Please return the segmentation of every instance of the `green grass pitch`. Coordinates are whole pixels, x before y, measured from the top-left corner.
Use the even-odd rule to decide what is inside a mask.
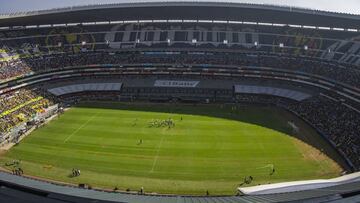
[[[288,113],[279,109],[268,107],[245,106],[232,110],[232,106],[208,105],[143,104],[113,103],[85,103],[67,111],[62,115],[34,132],[20,143],[0,157],[0,162],[5,168],[5,163],[15,159],[20,161],[25,174],[68,183],[86,183],[94,187],[139,190],[142,186],[146,192],[203,195],[208,190],[211,195],[223,195],[234,194],[239,184],[243,182],[245,176],[251,175],[254,179],[250,185],[309,179],[328,178],[337,176],[341,169],[335,162],[314,148],[296,138],[302,136],[315,137],[321,141],[320,137],[305,125],[300,124],[300,132],[295,135],[287,123],[290,119],[297,119]],[[176,127],[149,127],[149,122],[154,119],[167,119],[172,117]],[[78,168],[82,171],[80,177],[70,177],[72,168]],[[274,165],[276,172],[270,176],[270,165]]]

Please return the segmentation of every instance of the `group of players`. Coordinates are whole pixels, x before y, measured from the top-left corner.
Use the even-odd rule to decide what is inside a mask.
[[[72,171],[72,177],[76,177],[80,176],[80,170],[78,169],[73,168]]]
[[[154,127],[158,128],[163,127],[171,128],[175,127],[175,123],[173,119],[171,118],[167,118],[169,119],[162,120],[158,119],[152,120],[149,122],[149,126],[150,128]]]

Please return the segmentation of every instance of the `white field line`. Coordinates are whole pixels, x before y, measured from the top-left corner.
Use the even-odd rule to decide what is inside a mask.
[[[255,168],[258,169],[270,168],[274,168],[274,165],[272,164],[269,164],[265,165],[266,166]]]
[[[153,162],[152,168],[150,172],[151,174],[153,172],[157,162],[159,156],[159,152],[161,148],[161,146],[163,142],[165,136],[163,135],[161,140],[158,146],[157,151],[155,158]]]
[[[94,115],[90,118],[83,124],[72,133],[64,140],[64,144],[65,143],[74,135],[80,130],[84,127],[98,115],[98,113]]]

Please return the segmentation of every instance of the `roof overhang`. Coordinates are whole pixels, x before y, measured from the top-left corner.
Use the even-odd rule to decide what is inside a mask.
[[[214,2],[149,2],[147,3],[128,3],[73,7],[58,9],[20,13],[0,16],[0,27],[57,24],[72,23],[118,21],[149,20],[166,20],[170,19],[189,20],[207,20],[230,21],[260,22],[285,24],[304,25],[320,27],[337,27],[355,29],[360,29],[360,15],[355,15],[329,12],[287,7],[253,4]]]

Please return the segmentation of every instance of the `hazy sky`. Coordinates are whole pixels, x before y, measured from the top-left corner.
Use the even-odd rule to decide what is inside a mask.
[[[128,2],[145,1],[162,1],[160,0],[96,0],[0,0],[0,13],[8,13],[21,11],[42,10],[52,8],[66,7],[78,5],[99,4]],[[332,11],[349,13],[360,14],[360,0],[226,0],[233,2],[258,3],[268,4],[285,5],[301,7],[324,10]],[[224,0],[195,0],[198,1],[226,1]],[[176,0],[179,1],[190,1],[188,0]],[[173,0],[166,0],[171,1]]]

